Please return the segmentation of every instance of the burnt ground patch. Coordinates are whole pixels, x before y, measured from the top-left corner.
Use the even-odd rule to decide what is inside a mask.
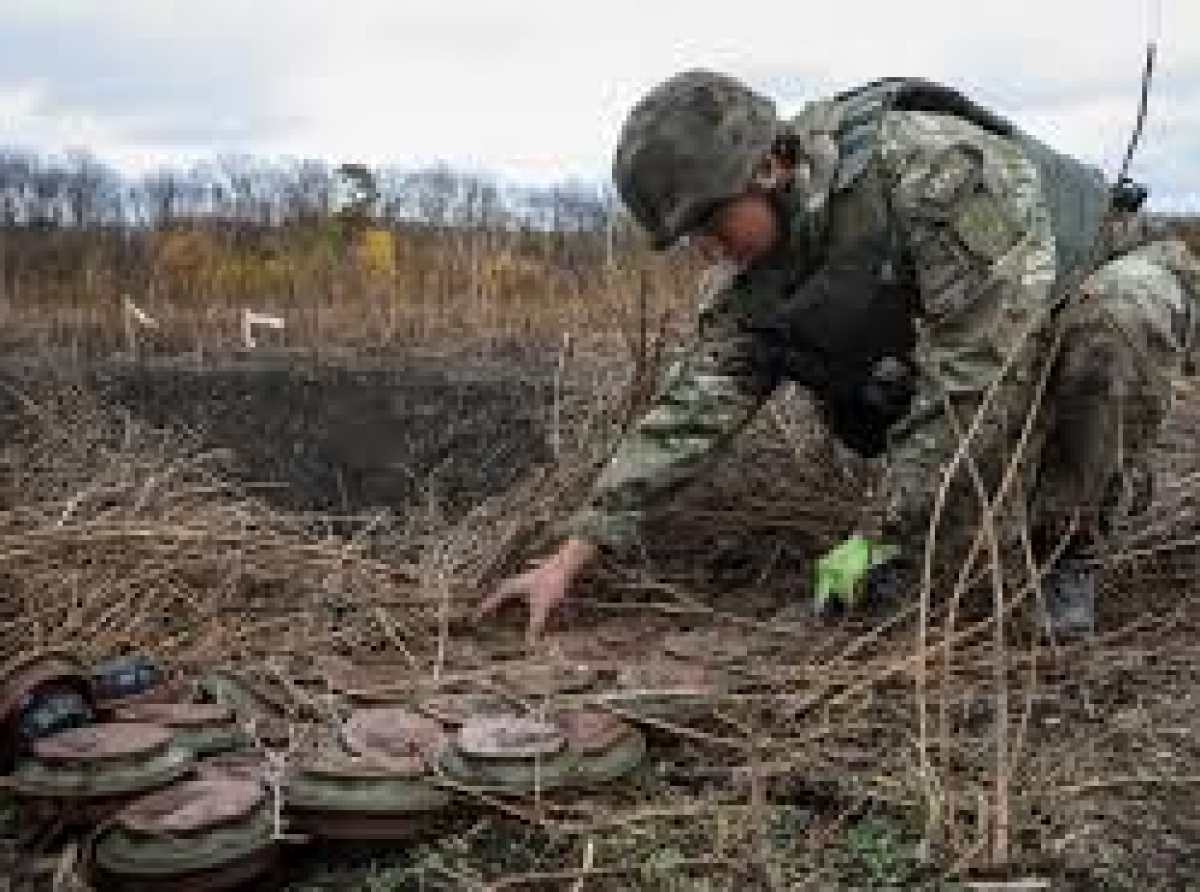
[[[120,407],[152,425],[189,431],[204,448],[230,451],[235,477],[284,509],[349,515],[383,507],[400,514],[435,503],[451,520],[482,498],[504,491],[547,454],[543,421],[548,390],[539,372],[505,367],[449,368],[447,363],[408,357],[342,363],[284,356],[229,358],[204,365],[189,361],[107,362],[67,368],[30,364],[0,368],[6,417],[13,418],[17,394],[30,387],[69,384],[89,389],[105,406]]]

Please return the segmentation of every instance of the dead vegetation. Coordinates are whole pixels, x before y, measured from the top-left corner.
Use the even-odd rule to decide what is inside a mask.
[[[922,624],[917,603],[879,624],[847,620],[832,626],[774,620],[778,607],[805,596],[805,561],[850,527],[873,470],[830,448],[798,396],[781,397],[718,475],[659,518],[643,562],[603,568],[577,601],[573,622],[611,636],[714,630],[739,649],[737,690],[715,698],[703,721],[662,727],[654,765],[612,795],[503,803],[459,833],[402,853],[375,852],[356,871],[340,861],[341,882],[382,875],[387,888],[525,888],[866,888],[966,876],[981,869],[1085,878],[1083,888],[1151,888],[1147,883],[1189,883],[1197,816],[1190,789],[1200,781],[1192,586],[1198,469],[1189,442],[1200,406],[1186,394],[1162,451],[1170,479],[1151,512],[1112,551],[1102,638],[1061,650],[1033,644],[1021,620],[1029,586],[1006,588],[1003,648],[999,652],[993,612],[951,625],[936,598]],[[231,665],[273,689],[282,713],[298,727],[329,720],[309,689],[315,655],[386,666],[392,683],[486,671],[491,659],[523,657],[517,625],[479,630],[468,621],[481,589],[545,543],[548,525],[577,498],[627,413],[627,388],[599,389],[608,399],[564,402],[559,411],[558,460],[453,525],[439,525],[435,513],[404,527],[367,516],[335,530],[320,516],[285,514],[223,476],[223,459],[177,431],[154,430],[68,389],[23,394],[20,435],[6,446],[0,566],[10,593],[0,630],[5,652],[68,645],[92,659],[127,651],[146,653],[178,669]],[[564,393],[606,380],[582,347],[562,370]],[[327,863],[302,874],[297,889],[331,869]],[[569,634],[546,645],[570,650]]]
[[[1159,453],[1165,481],[1149,514],[1111,544],[1100,638],[1066,648],[1039,644],[1027,633],[1036,567],[992,582],[986,553],[965,580],[983,575],[984,608],[967,614],[968,586],[938,583],[889,618],[828,624],[777,620],[779,607],[805,597],[808,561],[852,527],[875,470],[830,446],[798,395],[780,397],[715,476],[656,519],[642,560],[602,568],[576,600],[572,622],[654,642],[672,631],[714,631],[742,646],[737,690],[715,697],[702,721],[660,725],[654,761],[628,785],[602,796],[489,803],[461,831],[404,852],[375,852],[306,868],[294,888],[595,889],[820,889],[936,885],[983,874],[1042,877],[1088,889],[1190,888],[1198,882],[1193,857],[1200,840],[1200,761],[1195,586],[1200,469],[1194,447],[1200,396],[1185,388]],[[156,430],[69,387],[23,392],[17,434],[4,446],[0,570],[8,593],[0,620],[0,654],[67,645],[93,660],[121,652],[142,652],[177,668],[231,666],[271,688],[280,715],[296,729],[329,721],[330,712],[312,692],[315,656],[386,667],[393,684],[487,671],[493,659],[547,658],[521,649],[517,624],[479,629],[470,618],[482,590],[548,542],[550,524],[582,494],[593,469],[642,402],[672,339],[670,317],[646,303],[643,275],[617,270],[610,295],[624,322],[593,333],[578,325],[552,347],[558,351],[550,436],[555,460],[453,524],[441,521],[435,499],[401,523],[384,514],[339,520],[281,511],[259,492],[231,484],[225,457],[180,431]],[[570,649],[570,637],[559,635],[546,646]]]

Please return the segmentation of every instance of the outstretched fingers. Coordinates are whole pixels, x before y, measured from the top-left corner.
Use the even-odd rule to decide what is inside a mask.
[[[500,584],[495,591],[484,600],[478,611],[479,616],[487,616],[494,613],[511,600],[524,594],[525,590],[519,578],[509,579]]]
[[[477,619],[494,613],[511,601],[522,600],[528,604],[529,611],[527,633],[527,639],[531,645],[539,639],[559,605],[563,600],[570,582],[571,573],[568,567],[554,561],[541,561],[535,568],[501,583],[494,592],[485,599],[477,612]]]

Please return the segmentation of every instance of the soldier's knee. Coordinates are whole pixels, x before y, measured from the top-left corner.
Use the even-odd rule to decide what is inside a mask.
[[[1129,345],[1113,326],[1098,324],[1076,330],[1065,340],[1056,366],[1051,392],[1051,398],[1056,416],[1063,420],[1078,416],[1095,414],[1096,407],[1104,403],[1123,399],[1138,388],[1136,384],[1138,377],[1136,360],[1131,356]]]
[[[1200,292],[1200,267],[1181,242],[1164,241],[1149,244],[1109,262],[1088,279],[1084,286],[1085,293],[1096,302],[1098,309],[1126,334],[1134,347],[1145,351],[1157,361],[1168,363],[1181,356],[1192,344]]]

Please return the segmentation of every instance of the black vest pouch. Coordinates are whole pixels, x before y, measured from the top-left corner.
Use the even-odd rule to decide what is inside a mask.
[[[915,388],[911,356],[916,339],[909,274],[888,232],[863,238],[830,256],[820,269],[785,292],[785,296],[758,320],[768,337],[779,346],[779,375],[813,391],[822,418],[836,436],[861,455],[874,456],[884,451],[887,429],[906,414]]]
[[[949,87],[926,81],[890,77],[834,97],[841,165],[828,212],[829,224],[818,241],[819,268],[788,276],[783,265],[771,271],[766,292],[783,298],[759,309],[756,320],[778,352],[779,376],[811,389],[830,431],[862,455],[882,453],[888,429],[907,414],[918,376],[911,357],[916,343],[915,321],[921,314],[919,291],[907,252],[903,249],[879,182],[869,182],[873,142],[883,117],[891,110],[924,111],[953,115],[1020,145],[1038,171],[1056,239],[1057,280],[1053,299],[1058,300],[1095,266],[1105,247],[1096,242],[1109,200],[1103,173],[1059,153]],[[961,198],[977,188],[983,164],[977,150],[968,146],[951,149],[963,153],[963,177],[926,209],[932,219],[949,221]]]

